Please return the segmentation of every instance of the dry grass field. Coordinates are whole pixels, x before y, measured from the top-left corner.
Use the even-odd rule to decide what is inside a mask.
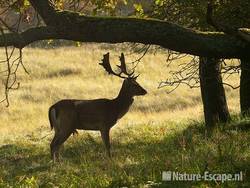
[[[199,89],[190,89],[185,86],[181,86],[171,94],[167,94],[167,88],[157,89],[159,82],[166,79],[169,75],[169,71],[177,68],[177,65],[189,61],[188,57],[178,60],[168,67],[166,62],[167,52],[160,50],[155,53],[147,53],[135,71],[141,74],[137,81],[149,92],[146,96],[136,98],[132,108],[125,117],[120,120],[112,130],[112,161],[106,157],[99,133],[88,131],[80,131],[80,135],[70,137],[61,152],[62,162],[58,164],[53,164],[50,159],[49,150],[49,144],[53,135],[48,122],[48,108],[58,100],[67,98],[82,99],[109,98],[116,97],[123,81],[116,77],[107,75],[99,64],[104,53],[110,52],[111,64],[118,63],[120,53],[124,51],[127,63],[130,63],[141,55],[133,52],[126,46],[85,44],[80,47],[65,47],[45,49],[35,48],[24,48],[23,53],[23,60],[29,74],[25,73],[21,67],[18,73],[18,79],[21,88],[10,92],[10,106],[6,108],[4,103],[0,104],[0,186],[6,187],[131,187],[168,186],[161,182],[161,171],[166,170],[178,170],[182,172],[201,173],[205,169],[219,173],[234,173],[240,171],[244,171],[244,177],[249,174],[250,149],[249,132],[230,131],[226,134],[219,131],[210,139],[204,138],[203,113]],[[239,108],[239,91],[225,87],[230,111],[234,116],[234,124],[243,124],[250,120],[238,118]],[[238,182],[229,182],[223,184],[219,182],[195,182],[193,187],[222,186],[236,186]],[[236,84],[239,82],[239,74],[230,78],[229,82]],[[0,49],[0,58],[4,60],[4,50]],[[2,86],[0,98],[4,98]],[[249,182],[243,181],[244,186]],[[4,65],[0,65],[0,72]],[[185,183],[181,186],[189,185]]]

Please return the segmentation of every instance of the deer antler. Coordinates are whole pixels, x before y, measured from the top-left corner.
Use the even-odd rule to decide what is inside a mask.
[[[134,70],[130,73],[128,73],[125,61],[125,58],[123,53],[121,53],[120,62],[121,64],[116,66],[120,69],[120,72],[118,73],[114,72],[111,67],[109,59],[109,53],[103,55],[102,63],[99,63],[100,65],[104,67],[104,69],[109,73],[107,74],[111,74],[117,76],[121,78],[133,78],[135,79],[139,76],[134,77],[133,74],[134,74]],[[122,76],[122,74],[126,75],[127,76]]]
[[[121,55],[120,59],[121,65],[117,65],[118,68],[120,68],[121,72],[125,74],[126,75],[128,75],[128,77],[133,77],[134,71],[134,70],[130,73],[127,72],[127,70],[125,62],[125,58],[123,53],[121,53]]]

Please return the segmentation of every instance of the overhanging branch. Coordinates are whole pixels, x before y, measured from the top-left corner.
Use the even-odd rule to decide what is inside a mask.
[[[240,58],[244,56],[248,56],[250,49],[249,43],[243,41],[220,32],[201,32],[185,28],[178,25],[163,21],[151,19],[123,18],[111,17],[98,17],[79,15],[80,14],[64,11],[56,13],[58,23],[45,27],[41,27],[30,29],[20,34],[14,33],[6,34],[6,44],[4,41],[2,36],[0,36],[0,46],[15,46],[21,48],[34,41],[48,39],[62,39],[85,42],[102,42],[111,43],[134,42],[138,43],[159,45],[165,48],[184,53],[200,56],[220,58]]]
[[[13,46],[18,48],[22,48],[35,41],[50,39],[55,39],[60,38],[58,34],[57,35],[55,31],[53,28],[49,27],[39,27],[35,28],[29,29],[27,31],[20,33],[7,33],[3,35],[0,35],[0,46]]]

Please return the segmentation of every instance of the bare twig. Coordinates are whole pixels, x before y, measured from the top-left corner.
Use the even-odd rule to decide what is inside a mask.
[[[174,91],[181,85],[185,85],[189,87],[190,88],[196,88],[200,87],[199,65],[198,58],[194,56],[190,61],[183,63],[179,63],[178,68],[177,70],[173,71],[169,71],[170,75],[170,77],[164,81],[161,81],[158,86],[158,88],[168,87],[171,89],[166,93],[170,93]],[[239,74],[240,72],[240,66],[239,64],[235,65],[231,63],[230,62],[228,66],[225,61],[221,60],[220,64],[221,62],[223,65],[221,71],[222,76],[224,80],[226,80],[231,76],[235,74]],[[187,56],[186,54],[181,54],[174,52],[170,51],[168,52],[167,61],[167,66],[170,66],[171,64],[174,60],[178,60]],[[228,86],[233,89],[237,89],[241,86],[238,85],[236,86],[226,82],[223,82],[224,85]],[[179,62],[174,62],[177,63]]]
[[[195,88],[199,87],[199,76],[198,71],[199,69],[196,56],[195,58],[194,56],[190,61],[186,63],[182,63],[178,65],[179,69],[175,71],[170,71],[171,77],[164,81],[161,81],[159,84],[158,88],[166,87],[173,87],[167,92],[170,93],[176,90],[179,86],[184,84],[191,88]],[[170,65],[172,61],[178,59],[182,58],[186,56],[186,54],[176,54],[176,56],[174,53],[170,54],[169,54],[167,58],[168,66]],[[169,53],[171,53],[170,50]]]
[[[0,103],[5,102],[7,107],[9,106],[9,94],[10,90],[15,90],[19,88],[20,84],[21,83],[17,82],[17,72],[20,66],[22,66],[25,72],[28,73],[27,69],[24,66],[22,60],[22,49],[19,49],[19,55],[17,58],[13,58],[15,49],[14,46],[11,50],[11,52],[5,44],[4,50],[6,59],[2,61],[1,62],[1,63],[5,63],[6,67],[6,69],[0,72],[2,75],[4,79],[4,93],[5,97],[4,99],[0,101]],[[3,37],[5,36],[5,34],[2,28],[0,26],[0,30]]]

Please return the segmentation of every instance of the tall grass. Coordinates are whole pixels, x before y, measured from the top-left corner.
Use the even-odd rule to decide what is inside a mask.
[[[112,98],[117,95],[122,83],[121,79],[107,75],[99,64],[103,54],[110,52],[111,63],[117,63],[121,52],[125,52],[126,62],[131,62],[141,55],[133,53],[125,47],[113,45],[106,46],[100,45],[87,44],[80,47],[66,47],[51,49],[26,48],[23,53],[24,63],[29,72],[28,76],[21,68],[18,74],[18,79],[21,84],[20,88],[10,93],[10,107],[6,108],[1,103],[0,124],[0,164],[0,185],[4,186],[58,187],[113,187],[132,186],[136,187],[151,186],[168,186],[161,182],[161,171],[166,170],[175,170],[192,173],[202,173],[204,169],[219,173],[232,173],[244,170],[244,178],[249,174],[249,161],[250,157],[249,148],[249,133],[232,128],[233,130],[227,130],[225,134],[220,131],[211,138],[206,138],[202,122],[203,113],[199,89],[192,89],[182,86],[172,93],[167,95],[167,88],[157,89],[159,82],[167,78],[170,70],[177,69],[179,64],[189,61],[189,56],[172,63],[171,68],[166,65],[166,52],[148,53],[135,70],[140,74],[138,81],[148,91],[148,95],[136,98],[132,108],[125,117],[120,120],[112,130],[112,161],[106,157],[99,133],[88,131],[83,131],[77,136],[69,138],[62,152],[62,163],[53,165],[50,160],[49,149],[49,143],[53,135],[50,128],[47,116],[47,112],[50,105],[63,98],[91,99],[100,98]],[[235,114],[239,112],[239,100],[238,91],[226,88],[230,112]],[[236,186],[236,182],[228,182],[224,184],[217,182],[193,182],[194,186],[200,187],[213,186]],[[248,119],[239,119],[236,115],[235,125],[249,123]],[[234,76],[228,81],[235,84],[239,82],[238,77]],[[174,182],[174,185],[186,186],[191,184]],[[1,50],[0,58],[4,59],[4,54]],[[3,99],[3,90],[0,91]]]

